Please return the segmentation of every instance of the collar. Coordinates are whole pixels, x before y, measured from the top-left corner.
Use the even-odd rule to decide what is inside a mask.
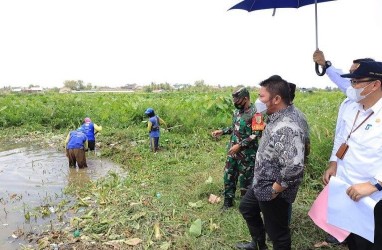
[[[382,98],[380,98],[373,106],[366,110],[363,109],[363,105],[358,103],[358,109],[362,112],[368,113],[372,112],[377,113],[382,109]]]
[[[289,106],[274,113],[270,115],[269,114],[268,120],[269,122],[273,122],[277,120],[278,118],[282,117],[287,113],[291,112],[293,109],[293,105],[289,105]]]

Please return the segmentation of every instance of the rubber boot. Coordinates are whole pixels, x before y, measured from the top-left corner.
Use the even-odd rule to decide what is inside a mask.
[[[236,246],[237,249],[256,250],[258,250],[258,245],[257,247],[258,243],[257,240],[254,238],[252,238],[252,241],[248,243],[237,243]]]
[[[233,207],[233,198],[225,198],[224,201],[224,203],[222,207],[222,210],[226,210],[232,207]]]

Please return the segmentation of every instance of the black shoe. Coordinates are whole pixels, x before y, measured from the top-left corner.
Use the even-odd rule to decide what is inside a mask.
[[[255,250],[258,250],[257,246],[257,242],[256,241],[252,241],[248,243],[241,242],[243,243],[237,243],[236,246],[237,249]]]
[[[239,243],[235,246],[239,249],[256,250],[268,250],[268,248],[265,241],[265,237],[263,238],[262,236],[260,240],[258,240],[254,237],[253,237],[251,242],[247,243]]]
[[[342,243],[340,242],[336,239],[336,238],[329,234],[328,233],[325,239],[326,242],[333,245],[338,245]]]
[[[260,242],[259,240],[258,245],[258,250],[268,250],[268,248],[264,240],[264,242]]]
[[[222,210],[226,210],[232,207],[233,207],[233,198],[225,198],[224,201],[224,203],[222,207]]]

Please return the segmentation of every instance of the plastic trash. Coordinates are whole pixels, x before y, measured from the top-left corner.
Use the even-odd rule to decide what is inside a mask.
[[[79,237],[80,235],[80,229],[79,231],[78,229],[74,231],[73,236],[75,237]]]
[[[53,250],[59,250],[58,245],[54,243],[52,244],[50,244],[50,249]]]

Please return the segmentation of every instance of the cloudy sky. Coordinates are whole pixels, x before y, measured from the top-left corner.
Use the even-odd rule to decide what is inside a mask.
[[[274,17],[271,10],[263,10],[249,13],[242,10],[226,11],[240,0],[103,0],[14,0],[10,1],[2,0],[0,4],[0,86],[27,86],[31,84],[38,84],[43,87],[62,87],[65,80],[80,80],[100,86],[120,86],[132,83],[143,84],[156,83],[193,83],[201,79],[211,85],[236,85],[241,84],[255,86],[262,80],[274,74],[278,74],[301,87],[320,87],[333,86],[326,77],[316,77],[312,55],[315,49],[314,6],[306,6],[299,9],[278,9]],[[382,61],[382,38],[381,0],[340,0],[318,4],[318,19],[319,47],[335,66],[348,70],[353,58],[370,57]]]

